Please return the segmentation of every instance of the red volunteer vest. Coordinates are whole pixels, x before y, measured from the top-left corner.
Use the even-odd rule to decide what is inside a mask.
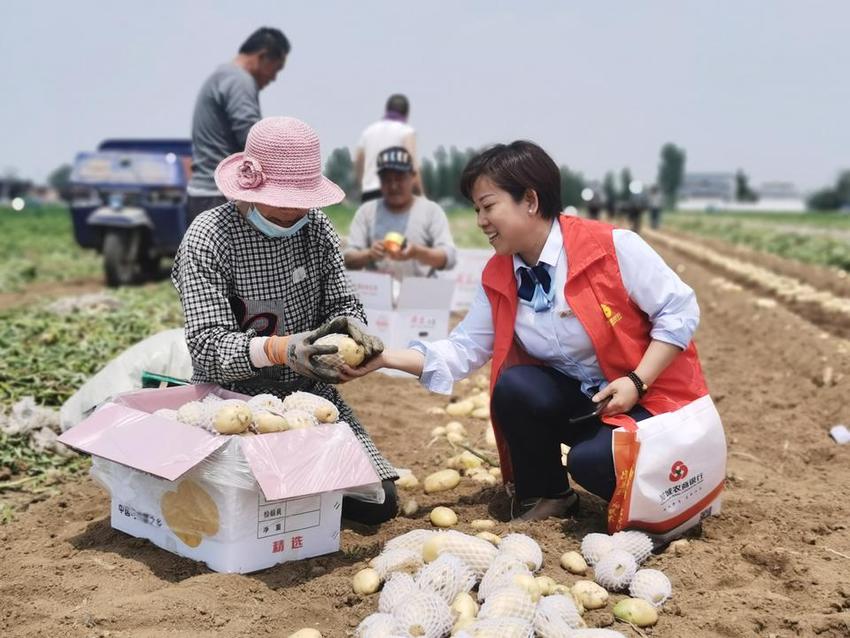
[[[652,326],[646,314],[629,298],[623,285],[613,241],[613,226],[571,216],[559,216],[568,262],[568,269],[564,294],[568,304],[586,331],[593,345],[602,371],[608,381],[624,376],[637,367],[651,341],[650,332]],[[512,256],[494,255],[482,272],[482,284],[490,302],[494,328],[494,341],[490,385],[491,396],[497,379],[503,370],[518,364],[541,364],[526,353],[513,338],[518,302],[516,282]],[[640,402],[651,414],[673,411],[708,393],[695,346],[692,342],[660,375]],[[513,475],[508,446],[494,418],[493,422],[504,482],[512,481]],[[631,417],[622,414],[604,417],[604,422],[614,427],[635,428],[635,422]]]

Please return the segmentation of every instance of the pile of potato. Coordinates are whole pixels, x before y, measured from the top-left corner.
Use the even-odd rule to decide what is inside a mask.
[[[445,469],[430,473],[421,483],[415,474],[406,470],[400,472],[401,476],[396,482],[397,487],[407,492],[413,492],[420,489],[429,494],[451,490],[459,485],[464,476],[484,486],[495,486],[501,482],[502,477],[495,448],[496,442],[489,416],[489,394],[486,389],[487,378],[480,376],[465,383],[474,387],[473,393],[467,397],[451,403],[445,408],[432,408],[428,413],[440,416],[448,414],[456,418],[431,430],[431,445],[438,442],[444,442],[457,453],[445,459]],[[488,419],[484,439],[487,452],[473,448],[467,427],[457,418]],[[457,523],[455,514],[448,508],[438,508],[430,517],[433,525],[439,527],[450,527]],[[405,516],[413,516],[419,511],[419,505],[414,497],[402,501],[401,510]]]
[[[436,414],[445,414],[452,417],[468,417],[485,420],[489,419],[490,396],[488,389],[489,381],[485,376],[481,375],[457,383],[459,387],[469,387],[473,390],[466,396],[448,403],[445,408],[432,408],[430,412]]]
[[[582,543],[580,551],[566,551],[560,558],[560,567],[573,576],[569,585],[539,574],[544,562],[542,549],[531,537],[518,533],[498,534],[499,524],[489,518],[463,522],[451,508],[440,505],[428,512],[432,529],[416,529],[387,541],[381,553],[353,576],[352,591],[361,596],[377,595],[377,611],[361,621],[353,634],[358,638],[396,638],[404,636],[475,638],[534,638],[623,638],[623,634],[612,629],[586,627],[584,611],[608,608],[612,592],[630,593],[610,608],[615,617],[640,628],[656,624],[660,607],[671,595],[670,581],[658,570],[638,568],[651,555],[652,541],[643,533],[589,534]],[[474,392],[430,413],[454,419],[432,430],[432,444],[440,441],[457,452],[445,460],[446,467],[427,475],[421,482],[412,472],[404,471],[395,485],[412,496],[420,490],[428,495],[455,489],[465,477],[488,485],[501,480],[491,425],[484,452],[473,447],[464,419],[489,418],[489,396],[484,378],[470,382]],[[420,509],[414,497],[402,504],[402,511],[410,517]],[[458,532],[457,526],[466,527],[471,533]],[[318,632],[291,636],[317,636]]]
[[[199,427],[219,435],[263,434],[310,427],[323,423],[336,423],[339,418],[339,411],[333,403],[323,397],[305,392],[294,392],[282,400],[275,395],[267,394],[256,395],[247,401],[221,398],[211,394],[200,401],[190,401],[176,410],[163,409],[155,411],[155,415]]]
[[[581,553],[572,550],[561,555],[560,566],[570,573],[584,577],[593,566],[593,580],[579,580],[570,586],[537,574],[543,565],[543,551],[528,535],[513,533],[500,537],[492,532],[498,524],[489,520],[477,520],[469,525],[480,533],[475,536],[455,531],[412,530],[387,542],[382,552],[353,577],[352,587],[356,594],[369,595],[379,592],[378,611],[364,619],[354,632],[357,638],[408,636],[474,638],[497,637],[548,638],[615,637],[623,635],[611,629],[588,628],[582,617],[585,611],[606,608],[611,592],[628,592],[631,596],[618,601],[611,610],[615,617],[640,628],[656,624],[659,609],[672,593],[670,581],[660,570],[638,568],[651,555],[652,539],[640,532],[622,532],[613,535],[589,534],[582,540]]]
[[[483,485],[489,486],[498,484],[501,480],[501,471],[498,466],[488,467],[488,463],[469,450],[451,457],[446,462],[448,468],[431,473],[421,483],[413,472],[404,472],[396,482],[396,486],[405,491],[415,491],[421,488],[425,494],[432,494],[452,490],[459,485],[463,476]],[[451,527],[458,521],[449,508],[442,507],[436,514],[432,511],[431,518],[432,524],[438,527]],[[407,516],[413,516],[419,509],[417,501],[412,497],[402,502],[402,513]]]
[[[339,411],[333,403],[323,397],[307,392],[294,392],[282,400],[273,394],[256,395],[247,401],[222,399],[214,394],[207,395],[203,400],[188,402],[176,410],[166,409],[156,410],[155,415],[206,429],[212,433],[226,435],[249,434],[263,434],[311,427],[323,423],[337,423],[339,418]],[[346,365],[357,368],[365,358],[364,348],[347,335],[339,334],[329,334],[317,340],[316,345],[331,345],[337,347],[337,353],[318,356],[321,362],[336,369]]]

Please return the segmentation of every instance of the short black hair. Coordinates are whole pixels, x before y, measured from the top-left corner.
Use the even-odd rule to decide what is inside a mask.
[[[251,34],[239,49],[239,54],[252,54],[266,51],[271,58],[282,59],[291,52],[291,46],[289,41],[283,33],[278,29],[267,27],[261,27]]]
[[[386,112],[394,112],[404,116],[407,116],[409,112],[409,102],[407,97],[402,94],[392,94],[387,100],[385,108]]]
[[[560,171],[553,159],[539,146],[529,141],[519,140],[506,145],[499,144],[487,149],[472,157],[467,164],[461,176],[461,193],[472,202],[472,190],[477,178],[485,176],[492,180],[499,188],[508,192],[517,203],[521,201],[528,190],[534,190],[538,197],[540,212],[545,219],[556,219],[563,209],[561,192]]]

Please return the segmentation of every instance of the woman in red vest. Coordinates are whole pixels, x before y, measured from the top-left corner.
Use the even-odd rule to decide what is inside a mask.
[[[694,293],[637,234],[599,222],[561,215],[560,171],[555,163],[539,146],[524,140],[488,149],[472,159],[463,172],[461,190],[473,203],[479,226],[496,252],[482,272],[482,284],[466,317],[446,340],[430,343],[414,342],[408,350],[387,350],[364,367],[345,371],[348,379],[386,366],[415,374],[429,390],[449,394],[454,381],[465,377],[491,360],[491,412],[504,480],[514,484],[513,516],[526,520],[574,514],[579,503],[561,463],[560,443],[570,446],[566,467],[573,479],[588,491],[610,502],[617,485],[612,450],[612,430],[655,414],[672,411],[708,393],[692,338],[700,319]]]

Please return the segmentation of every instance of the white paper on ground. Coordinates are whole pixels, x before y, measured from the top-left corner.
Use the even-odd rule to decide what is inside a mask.
[[[835,426],[830,429],[830,436],[839,444],[845,444],[850,443],[850,430],[844,424],[840,424]]]

